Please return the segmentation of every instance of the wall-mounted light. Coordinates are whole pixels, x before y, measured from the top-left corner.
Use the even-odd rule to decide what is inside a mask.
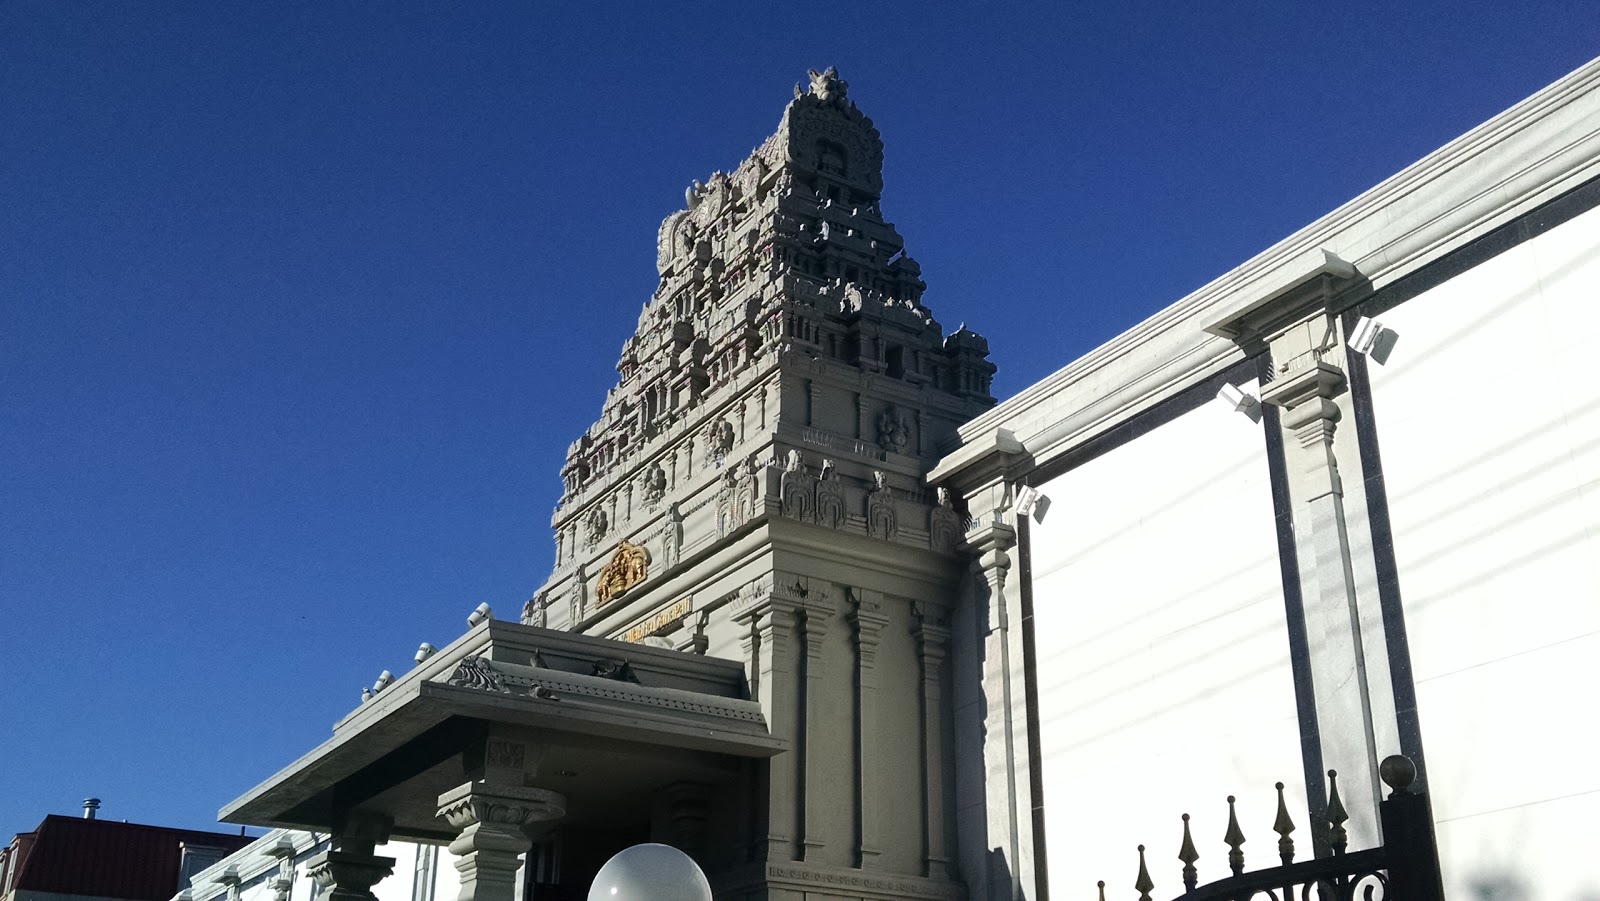
[[[414,662],[420,665],[422,663],[436,652],[436,648],[428,642],[424,642],[420,644],[418,649],[414,656]]]
[[[1016,514],[1019,519],[1028,518],[1031,514],[1037,522],[1042,522],[1051,502],[1049,497],[1039,492],[1036,487],[1029,485],[1022,485],[1017,489],[1015,509]]]
[[[379,693],[393,683],[395,678],[390,670],[384,670],[380,675],[374,684],[372,690],[374,694]]]
[[[374,696],[372,689],[363,687],[361,694],[362,702],[363,704],[371,700]]]
[[[468,617],[467,620],[469,627],[474,627],[487,620],[492,618],[492,608],[486,603],[480,603]]]
[[[1229,384],[1224,384],[1218,391],[1217,398],[1235,410],[1249,417],[1252,422],[1260,422],[1262,417],[1262,409],[1260,400],[1236,386]]]
[[[1381,322],[1362,316],[1351,330],[1347,342],[1349,348],[1368,357],[1380,365],[1385,364],[1399,337],[1395,331],[1384,326]]]

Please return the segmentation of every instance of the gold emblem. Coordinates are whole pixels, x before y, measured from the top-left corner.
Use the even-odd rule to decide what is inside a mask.
[[[644,548],[622,540],[611,558],[599,571],[596,586],[596,594],[599,605],[604,605],[647,578],[648,555]]]

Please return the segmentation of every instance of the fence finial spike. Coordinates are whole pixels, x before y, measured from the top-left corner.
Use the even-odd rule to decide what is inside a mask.
[[[1340,798],[1336,782],[1337,776],[1336,770],[1329,769],[1328,773],[1329,781],[1329,799],[1327,813],[1329,824],[1329,843],[1336,855],[1345,853],[1348,839],[1343,823],[1349,818]]]
[[[1199,855],[1193,843],[1190,828],[1190,815],[1185,812],[1182,816],[1183,826],[1183,838],[1178,857],[1185,865],[1183,869],[1183,880],[1186,892],[1193,891],[1197,883],[1197,871],[1193,864],[1198,860]]]
[[[1105,884],[1104,880],[1099,880],[1097,883],[1098,889],[1099,901],[1105,901]]]
[[[1134,887],[1140,891],[1139,901],[1153,901],[1150,891],[1155,887],[1148,872],[1145,860],[1145,846],[1141,844],[1138,848],[1139,858],[1139,873]]]
[[[1223,841],[1231,848],[1228,857],[1230,868],[1235,876],[1242,875],[1244,867],[1244,855],[1241,847],[1246,840],[1238,823],[1235,810],[1235,796],[1229,795],[1227,801],[1229,808],[1229,821]]]
[[[1292,864],[1294,856],[1294,843],[1290,835],[1296,828],[1291,819],[1286,804],[1284,794],[1284,783],[1278,781],[1275,785],[1277,793],[1277,814],[1273,829],[1280,835],[1279,844],[1280,857],[1284,865]]]

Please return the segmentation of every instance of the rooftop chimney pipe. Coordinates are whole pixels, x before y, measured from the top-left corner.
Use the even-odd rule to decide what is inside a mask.
[[[90,820],[96,819],[96,812],[101,805],[101,800],[97,798],[88,798],[83,801],[83,818]]]

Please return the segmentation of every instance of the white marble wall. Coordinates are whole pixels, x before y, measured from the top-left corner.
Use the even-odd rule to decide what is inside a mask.
[[[1378,317],[1400,335],[1388,365],[1371,367],[1374,401],[1431,790],[1448,893],[1452,898],[1549,901],[1600,896],[1600,863],[1590,851],[1600,815],[1600,769],[1594,765],[1597,737],[1594,694],[1600,687],[1600,399],[1593,352],[1600,329],[1600,210],[1592,210],[1455,278]]]
[[[1093,899],[1098,878],[1108,881],[1107,897],[1127,896],[1137,871],[1137,844],[1146,844],[1157,896],[1179,894],[1180,813],[1190,812],[1203,880],[1225,876],[1226,796],[1234,793],[1256,867],[1274,862],[1275,780],[1287,783],[1289,804],[1304,826],[1303,774],[1275,528],[1262,426],[1218,403],[1208,403],[1049,482],[1041,489],[1051,502],[1043,522],[1031,524],[1042,768],[1051,897]]]

